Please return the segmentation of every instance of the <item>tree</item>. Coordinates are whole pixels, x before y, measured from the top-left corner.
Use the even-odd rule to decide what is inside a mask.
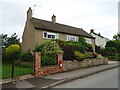
[[[120,40],[120,33],[118,33],[112,37],[114,38],[112,39],[119,40]]]
[[[17,44],[20,45],[20,39],[18,38],[18,34],[17,36],[15,32],[14,34],[12,34],[9,38],[7,34],[2,34],[2,43],[3,45],[2,46],[6,48],[11,45],[13,44]]]
[[[12,44],[14,45],[11,45],[6,48],[6,52],[5,52],[7,56],[9,56],[14,60],[15,60],[19,57],[20,51],[20,46],[16,44]]]

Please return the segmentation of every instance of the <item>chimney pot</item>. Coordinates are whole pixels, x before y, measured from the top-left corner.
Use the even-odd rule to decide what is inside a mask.
[[[90,32],[93,33],[94,31],[94,29],[91,29]]]

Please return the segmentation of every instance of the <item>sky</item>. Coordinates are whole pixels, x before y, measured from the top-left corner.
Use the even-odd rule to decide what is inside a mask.
[[[21,39],[24,30],[26,19],[26,13],[29,7],[31,7],[33,11],[33,17],[45,20],[51,21],[51,18],[53,14],[56,16],[56,22],[59,23],[75,27],[80,28],[81,28],[89,33],[90,33],[90,29],[94,29],[94,32],[97,33],[101,33],[101,35],[107,38],[112,39],[113,35],[115,35],[118,31],[118,1],[120,0],[0,0],[0,33],[6,34],[10,35],[9,36],[15,32],[18,36],[20,39],[20,41],[22,41],[22,37]]]

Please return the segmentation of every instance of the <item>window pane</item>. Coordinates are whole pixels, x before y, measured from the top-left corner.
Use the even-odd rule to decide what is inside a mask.
[[[48,38],[51,38],[53,36],[49,35],[48,34]]]
[[[47,37],[47,32],[44,32],[44,37]]]
[[[52,39],[55,39],[55,35],[52,35]]]

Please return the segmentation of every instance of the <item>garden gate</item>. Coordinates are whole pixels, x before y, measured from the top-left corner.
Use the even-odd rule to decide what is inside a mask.
[[[9,78],[13,79],[14,77],[28,74],[33,74],[34,70],[33,66],[34,68],[34,61],[25,61],[27,62],[20,60],[11,60],[11,59],[4,56],[3,55],[2,66],[2,77],[3,79],[8,78]]]

